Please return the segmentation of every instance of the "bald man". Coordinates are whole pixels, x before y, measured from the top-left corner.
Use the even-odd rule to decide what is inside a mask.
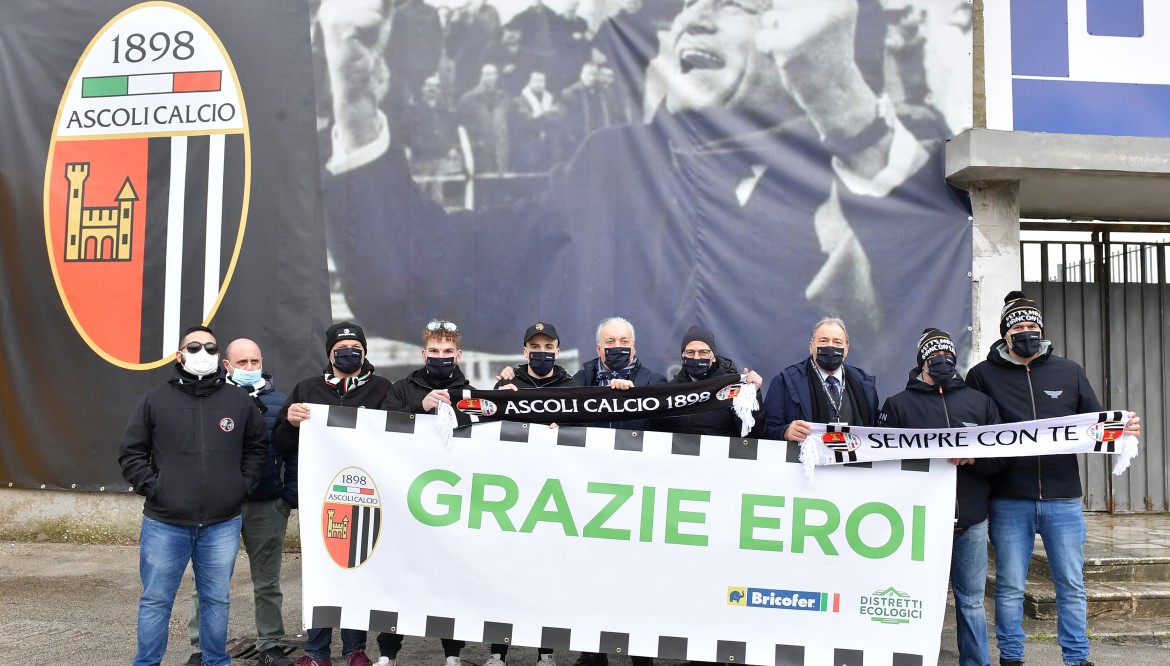
[[[297,506],[297,461],[295,452],[283,457],[273,448],[271,435],[279,412],[287,397],[283,392],[276,390],[271,375],[263,370],[262,352],[253,340],[242,338],[232,341],[226,348],[222,362],[228,382],[248,392],[263,416],[266,428],[267,453],[260,479],[242,507],[242,536],[253,581],[258,660],[260,664],[276,666],[292,666],[292,662],[278,644],[285,635],[282,617],[282,593],[279,581],[284,542],[290,511]],[[192,646],[199,647],[199,595],[193,592],[188,631]],[[191,655],[187,664],[201,664],[202,654],[197,651]]]

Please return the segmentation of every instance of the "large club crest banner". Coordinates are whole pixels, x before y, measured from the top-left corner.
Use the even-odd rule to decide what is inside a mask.
[[[934,460],[819,469],[815,487],[804,480],[796,446],[784,442],[499,422],[462,429],[444,445],[436,417],[313,405],[314,418],[302,423],[300,476],[304,625],[398,632],[404,634],[711,662],[786,665],[842,663],[935,664],[938,654],[953,531],[954,467]]]
[[[10,487],[127,490],[115,460],[118,442],[134,404],[146,389],[168,378],[182,329],[209,322],[223,345],[239,336],[256,340],[279,387],[320,369],[320,336],[330,318],[326,253],[318,200],[319,181],[308,0],[137,2],[126,0],[8,0],[0,4],[0,242],[0,325],[5,341],[0,360],[0,480]]]

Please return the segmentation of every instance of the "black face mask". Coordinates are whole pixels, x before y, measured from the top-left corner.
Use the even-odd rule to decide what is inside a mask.
[[[621,370],[629,365],[632,351],[630,347],[613,347],[604,349],[604,361],[606,368],[612,371]]]
[[[532,374],[539,377],[543,377],[549,374],[554,368],[556,356],[555,352],[540,352],[530,351],[528,355],[528,366]]]
[[[1039,331],[1023,331],[1011,335],[1011,350],[1018,356],[1022,358],[1031,358],[1039,353],[1041,345],[1041,336]]]
[[[955,360],[947,354],[939,355],[927,359],[927,374],[937,383],[941,383],[953,376],[956,367]]]
[[[351,374],[358,371],[362,366],[362,351],[355,348],[344,348],[333,351],[333,367],[340,373],[347,374]]]
[[[705,376],[711,369],[712,363],[712,359],[690,358],[683,357],[682,361],[682,365],[686,373],[692,377],[697,378]]]
[[[818,366],[827,372],[834,372],[843,365],[844,355],[844,347],[825,346],[823,347],[816,347],[815,359]]]
[[[448,378],[453,375],[455,367],[455,357],[426,357],[426,371],[432,376],[439,378]]]

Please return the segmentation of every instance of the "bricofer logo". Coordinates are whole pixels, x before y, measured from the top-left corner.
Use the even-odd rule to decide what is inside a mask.
[[[350,570],[360,566],[370,558],[379,539],[381,523],[381,500],[372,477],[362,469],[355,467],[346,467],[335,476],[326,493],[321,516],[321,532],[327,551],[335,563]]]
[[[174,344],[185,324],[210,322],[228,291],[243,243],[250,191],[250,133],[243,92],[229,52],[210,25],[186,7],[170,2],[153,1],[133,5],[110,19],[91,40],[71,71],[47,72],[68,79],[51,132],[43,185],[43,212],[47,257],[63,307],[79,335],[94,353],[113,365],[132,370],[149,370],[174,361]]]
[[[743,587],[728,587],[727,598],[727,605],[747,607],[767,608],[785,610],[825,612],[840,612],[840,594],[836,593]]]
[[[871,621],[886,624],[907,624],[914,620],[921,620],[923,616],[923,602],[902,591],[890,587],[860,597],[860,604],[859,611],[861,615],[870,617]]]

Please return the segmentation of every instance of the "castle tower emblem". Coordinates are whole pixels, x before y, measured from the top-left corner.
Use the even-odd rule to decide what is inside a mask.
[[[65,164],[65,175],[69,183],[66,217],[65,261],[130,261],[134,211],[135,203],[140,200],[128,176],[114,199],[116,205],[107,207],[97,206],[85,206],[85,183],[90,174],[90,164],[86,162],[71,162]]]

